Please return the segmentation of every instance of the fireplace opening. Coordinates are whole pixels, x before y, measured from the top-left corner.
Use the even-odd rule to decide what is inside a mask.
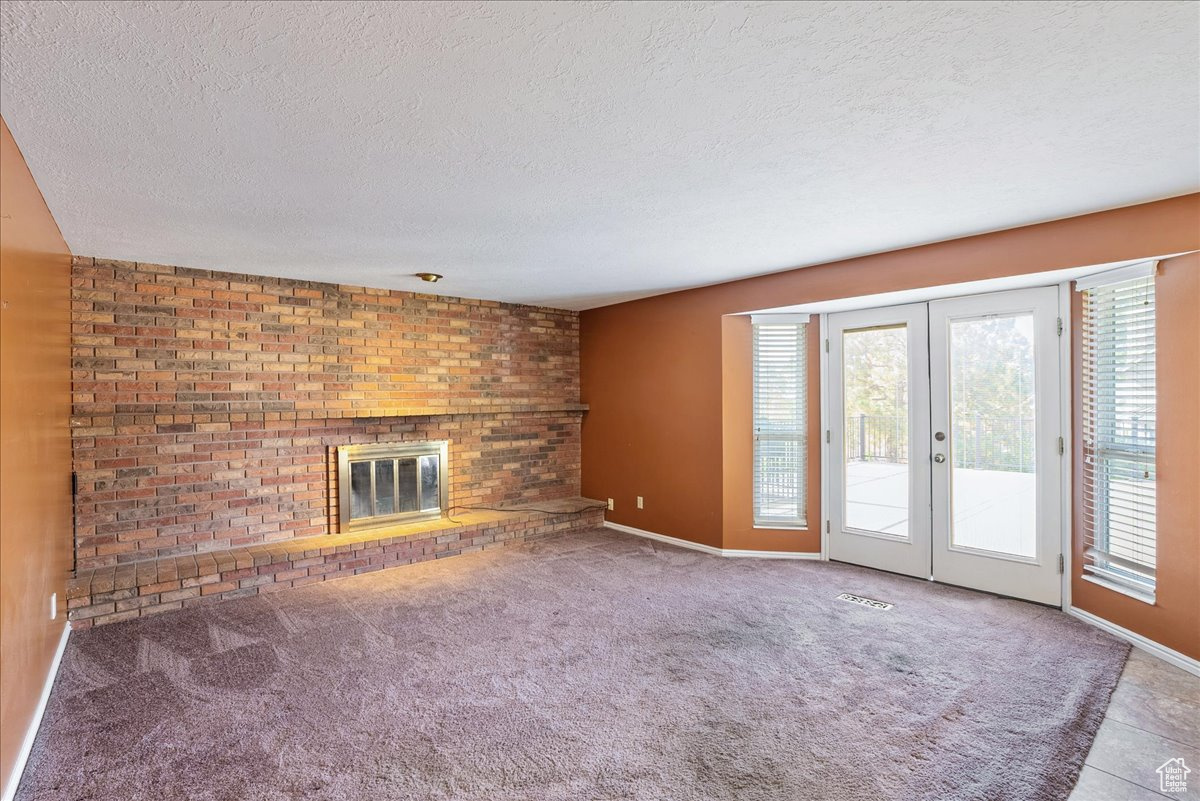
[[[339,469],[338,480],[339,517],[341,530],[346,531],[437,518],[447,511],[448,499],[447,465],[448,461],[448,440],[413,443],[386,443],[341,447],[337,448]]]

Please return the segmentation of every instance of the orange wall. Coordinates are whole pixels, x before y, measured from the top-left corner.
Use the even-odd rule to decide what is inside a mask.
[[[71,566],[70,344],[69,339],[70,253],[6,125],[0,119],[0,773],[7,788],[20,746],[33,716],[66,622],[65,583]],[[60,611],[56,621],[49,619],[49,598],[57,591]]]
[[[617,507],[606,515],[610,521],[718,547],[810,551],[819,548],[817,493],[810,487],[810,532],[753,530],[748,489],[751,433],[748,421],[748,333],[722,316],[756,309],[1098,264],[1200,249],[1200,193],[1136,206],[689,290],[587,311],[581,317],[581,398],[591,406],[583,424],[583,491],[588,497],[613,498]],[[1173,549],[1185,565],[1200,561],[1200,536],[1194,507],[1163,497],[1160,516],[1174,516],[1184,524]],[[1192,460],[1196,462],[1195,394],[1162,384],[1162,414],[1176,416],[1184,427],[1171,435],[1192,445]],[[1157,606],[1134,611],[1124,625],[1138,631],[1152,618],[1161,620],[1161,631],[1178,624],[1183,637],[1197,638],[1187,620]],[[810,481],[819,481],[819,424],[816,401],[810,399]],[[1200,605],[1200,589],[1194,579],[1185,589],[1193,609]],[[1194,331],[1168,310],[1162,326]],[[818,370],[816,357],[809,363],[814,393]],[[636,510],[634,498],[645,497],[645,510]],[[1084,594],[1077,605],[1085,608],[1090,599]],[[1192,473],[1193,496],[1200,483]]]

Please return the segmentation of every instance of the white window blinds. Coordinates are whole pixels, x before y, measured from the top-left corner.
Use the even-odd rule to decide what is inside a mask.
[[[806,527],[807,449],[807,395],[806,354],[807,322],[760,322],[756,318],[753,328],[754,396],[754,479],[753,500],[755,525],[778,527]]]
[[[1155,296],[1154,263],[1091,278],[1076,284],[1083,293],[1082,354],[1083,519],[1088,575],[1150,601],[1154,596],[1156,560],[1156,441]]]

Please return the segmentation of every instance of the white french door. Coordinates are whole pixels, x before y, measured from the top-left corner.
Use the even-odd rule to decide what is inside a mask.
[[[931,537],[929,447],[929,394],[927,305],[922,303],[830,315],[828,326],[829,357],[828,402],[831,417],[829,442],[830,520],[829,556],[833,559],[924,578],[930,577]]]
[[[1054,605],[1061,603],[1059,557],[1061,550],[1058,289],[1049,287],[834,314],[828,317],[827,407],[829,411],[829,558]]]

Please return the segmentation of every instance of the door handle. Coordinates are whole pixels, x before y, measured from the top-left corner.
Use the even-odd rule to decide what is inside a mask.
[[[933,456],[933,461],[940,464],[945,462],[945,455],[938,453]]]

